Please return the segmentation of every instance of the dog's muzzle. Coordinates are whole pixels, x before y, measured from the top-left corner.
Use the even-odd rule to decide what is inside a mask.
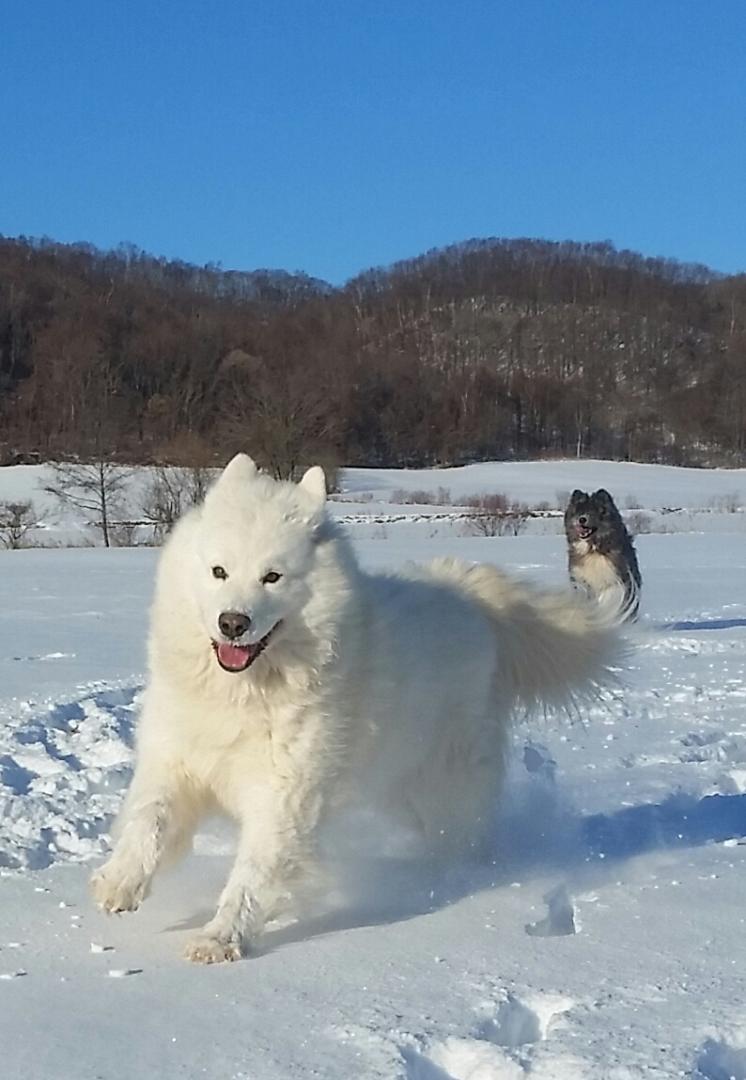
[[[262,653],[266,648],[272,637],[280,625],[279,621],[262,639],[255,643],[242,645],[224,641],[220,642],[213,640],[211,644],[219,665],[225,672],[236,673],[247,670]]]
[[[576,524],[575,527],[576,538],[583,540],[587,540],[595,533],[596,529],[593,527]]]

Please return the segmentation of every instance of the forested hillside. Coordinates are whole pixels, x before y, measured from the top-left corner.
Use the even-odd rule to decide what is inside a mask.
[[[112,251],[23,239],[0,239],[0,458],[27,452],[47,457],[108,455],[125,460],[200,464],[245,447],[280,474],[311,458],[365,465],[457,464],[482,459],[569,455],[624,458],[680,464],[743,464],[746,459],[746,275],[725,278],[703,268],[616,251],[611,245],[492,239],[470,241],[386,268],[367,271],[338,289],[299,273],[236,272],[157,259],[128,246]]]

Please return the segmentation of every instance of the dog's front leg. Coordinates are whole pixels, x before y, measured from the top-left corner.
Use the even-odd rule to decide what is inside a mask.
[[[91,876],[91,889],[97,905],[107,913],[137,910],[147,894],[153,876],[166,851],[175,846],[186,825],[183,812],[177,814],[179,794],[173,781],[174,769],[168,779],[165,769],[162,775],[146,777],[136,772],[117,824],[118,839],[109,860]]]
[[[257,813],[255,809],[250,820],[243,823],[237,856],[226,884],[220,897],[215,915],[187,945],[186,957],[194,962],[211,963],[238,959],[246,953],[262,932],[268,911],[282,887],[297,871],[302,859],[303,840],[296,823],[271,813]]]

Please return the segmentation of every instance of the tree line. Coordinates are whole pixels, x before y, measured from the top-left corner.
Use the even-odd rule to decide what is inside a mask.
[[[158,259],[128,245],[112,251],[25,238],[0,238],[0,460],[17,460],[17,455],[199,466],[216,463],[245,448],[280,477],[311,461],[377,466],[420,466],[554,455],[591,456],[682,464],[744,464],[746,460],[746,275],[725,277],[700,266],[618,251],[612,245],[493,239],[469,241],[359,275],[339,289],[305,275],[270,271],[239,272]]]

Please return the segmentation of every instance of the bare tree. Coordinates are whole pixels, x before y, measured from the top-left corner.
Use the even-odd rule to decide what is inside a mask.
[[[105,547],[111,546],[114,516],[122,512],[125,490],[132,471],[101,457],[92,463],[66,462],[56,463],[53,467],[53,480],[43,488],[62,504],[94,516],[92,524],[101,530]]]
[[[19,549],[26,546],[25,539],[27,535],[38,523],[37,517],[32,501],[16,502],[2,501],[0,505],[0,542],[6,549]]]
[[[159,541],[168,533],[178,519],[189,507],[199,504],[203,499],[210,481],[210,471],[201,467],[184,468],[180,467],[159,466],[155,470],[144,492],[142,508],[144,518],[153,525],[155,539]]]
[[[262,465],[277,479],[294,479],[301,469],[317,462],[327,467],[336,463],[329,460],[329,453],[338,435],[339,423],[324,388],[314,384],[309,374],[296,371],[261,375],[248,382],[237,380],[233,384],[230,402],[225,406],[224,423],[231,451],[248,447]]]

